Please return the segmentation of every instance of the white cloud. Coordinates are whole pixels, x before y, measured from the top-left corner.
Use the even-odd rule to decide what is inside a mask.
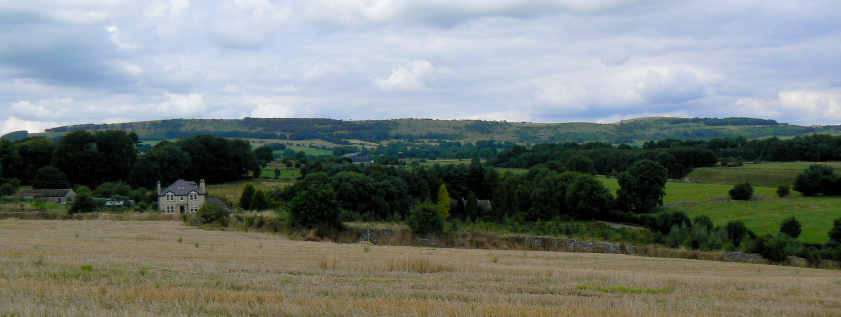
[[[808,116],[818,116],[826,119],[837,120],[841,120],[841,89],[823,90],[807,90],[784,91],[779,93],[779,101],[782,107],[793,111],[802,113]]]
[[[682,69],[669,69],[665,72],[657,71],[649,71],[643,80],[635,86],[635,90],[645,101],[655,104],[678,104],[703,97],[705,93],[705,84],[701,81],[696,73],[690,70]]]
[[[389,77],[384,79],[382,78],[377,79],[376,82],[379,88],[386,91],[411,91],[425,89],[426,87],[425,81],[431,78],[434,72],[434,68],[429,61],[416,60],[411,63],[410,68],[399,68],[394,70]]]
[[[0,122],[0,135],[3,135],[12,132],[24,130],[31,132],[29,133],[43,132],[45,129],[55,127],[60,125],[56,122],[52,121],[39,121],[25,120],[12,116]]]
[[[199,94],[174,94],[168,93],[165,95],[168,100],[158,104],[157,108],[160,114],[170,114],[174,117],[182,118],[197,117],[202,117],[207,112],[208,108],[205,102],[203,95]]]
[[[287,118],[296,116],[296,111],[293,107],[275,104],[259,104],[257,108],[252,111],[251,117],[264,118]]]
[[[534,119],[528,114],[524,112],[515,110],[511,110],[509,111],[504,111],[496,112],[484,113],[468,115],[464,118],[468,119],[494,121],[522,122],[529,122]]]

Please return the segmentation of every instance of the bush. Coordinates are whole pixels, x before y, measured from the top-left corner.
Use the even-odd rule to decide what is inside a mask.
[[[700,226],[704,228],[708,232],[712,232],[714,228],[714,224],[712,220],[706,215],[698,215],[694,220],[694,226],[696,227]]]
[[[422,203],[412,208],[407,221],[407,225],[411,228],[412,232],[423,234],[423,233],[434,232],[439,232],[443,231],[444,223],[444,218],[439,211],[436,205],[428,203]]]
[[[789,195],[790,193],[790,189],[788,185],[781,185],[777,188],[776,193],[778,196],[779,197],[785,197]]]
[[[749,183],[745,182],[746,183],[737,184],[728,192],[730,197],[734,200],[749,200],[752,196],[753,192],[753,188]]]
[[[333,190],[328,186],[321,184],[312,184],[304,190],[296,194],[294,198],[289,202],[289,210],[293,225],[316,229],[316,234],[323,237],[338,229],[342,229],[343,225],[339,218],[340,212],[339,203]]]
[[[795,239],[799,237],[802,231],[801,224],[793,215],[792,217],[785,219],[782,223],[780,229],[780,233],[786,234],[790,237]]]
[[[727,233],[727,238],[732,242],[734,246],[738,247],[745,236],[748,235],[748,230],[742,221],[731,221],[727,223],[725,228]]]
[[[229,213],[227,209],[219,205],[215,204],[206,204],[195,213],[195,219],[198,224],[206,224],[217,223],[222,226],[227,226],[229,218]]]
[[[834,220],[832,229],[828,232],[828,235],[830,239],[830,241],[833,241],[837,243],[841,243],[841,218]]]
[[[98,208],[99,204],[88,194],[77,195],[77,196],[73,202],[68,212],[71,215],[82,212],[91,212]]]
[[[836,193],[836,183],[838,179],[832,168],[826,165],[812,165],[801,174],[796,177],[793,189],[799,192],[806,197],[818,194],[831,195]]]

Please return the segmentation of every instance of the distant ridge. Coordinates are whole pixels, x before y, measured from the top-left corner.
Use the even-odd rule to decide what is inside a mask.
[[[640,143],[651,140],[655,141],[664,139],[701,140],[740,136],[750,139],[772,137],[793,137],[799,135],[819,133],[828,134],[841,134],[841,126],[802,126],[779,123],[773,120],[742,117],[713,118],[643,117],[605,124],[581,122],[555,123],[540,123],[470,120],[404,119],[350,121],[324,118],[255,118],[247,117],[242,119],[172,119],[106,124],[84,124],[56,127],[38,135],[57,137],[65,133],[78,130],[94,131],[121,130],[138,134],[142,140],[160,140],[180,138],[200,134],[210,134],[223,137],[261,139],[302,140],[320,139],[339,144],[345,143],[349,140],[361,140],[370,142],[432,140],[473,141],[491,140],[524,143],[557,142],[571,142]]]

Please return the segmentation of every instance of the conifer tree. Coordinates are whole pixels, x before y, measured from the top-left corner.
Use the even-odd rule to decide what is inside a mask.
[[[438,204],[439,211],[445,220],[449,218],[450,214],[450,201],[451,199],[445,184],[443,183],[439,189],[438,198],[437,206]]]

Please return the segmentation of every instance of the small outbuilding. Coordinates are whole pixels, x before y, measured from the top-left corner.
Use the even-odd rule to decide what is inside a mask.
[[[28,189],[26,190],[22,190],[18,193],[10,196],[14,197],[28,199],[41,199],[45,202],[50,203],[62,204],[74,201],[77,195],[72,189]]]

